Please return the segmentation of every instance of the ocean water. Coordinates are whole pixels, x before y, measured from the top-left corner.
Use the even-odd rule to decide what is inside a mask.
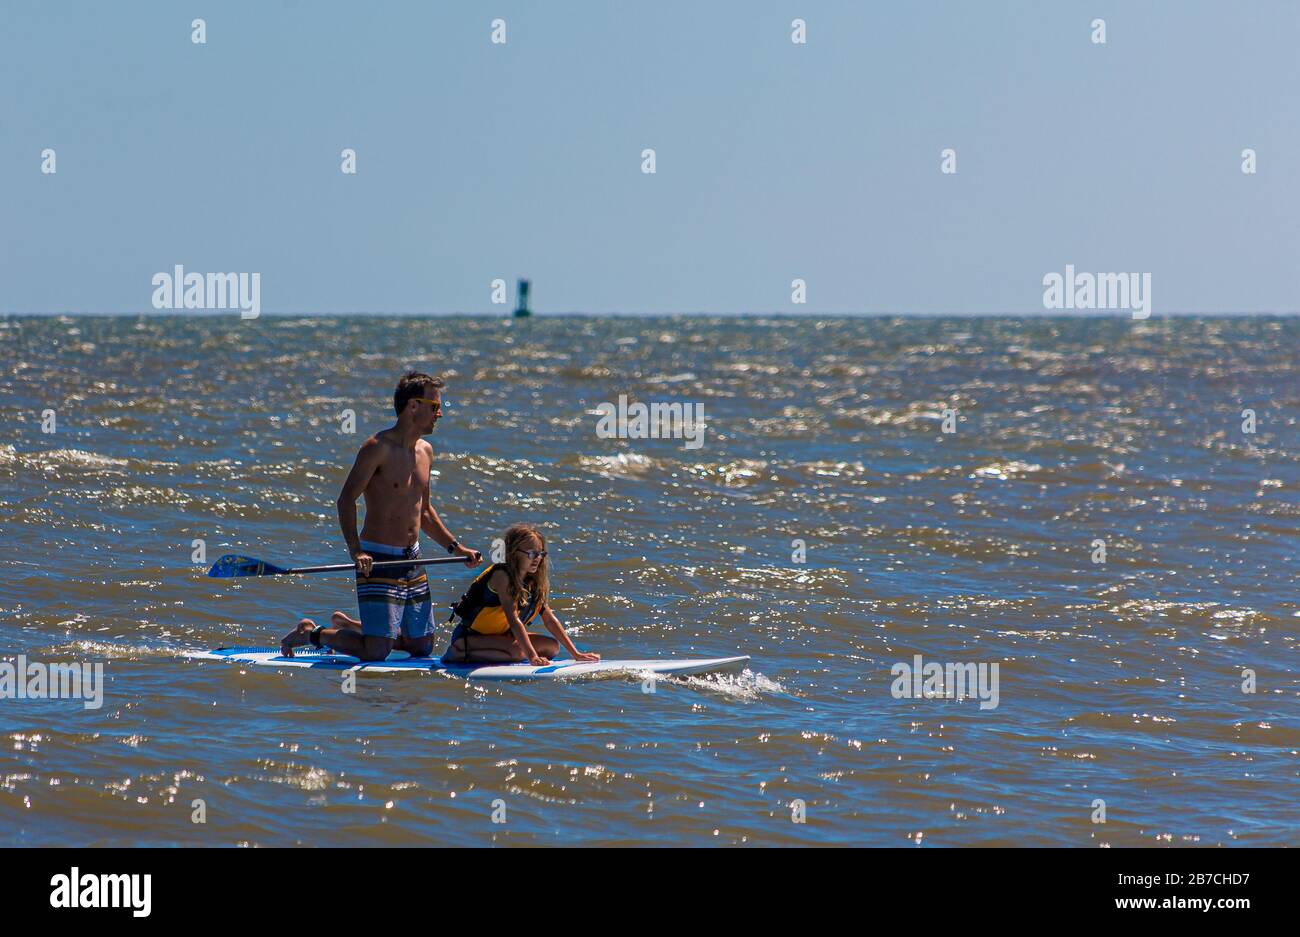
[[[1300,841],[1300,596],[1299,318],[699,318],[201,318],[152,317],[0,318],[0,527],[6,552],[0,588],[0,659],[104,664],[104,701],[0,699],[0,845],[802,845],[969,846],[1297,845]],[[360,441],[390,423],[392,386],[407,366],[446,376],[446,416],[434,433],[433,503],[462,542],[485,549],[511,521],[532,520],[549,536],[556,610],[581,645],[611,657],[752,655],[747,673],[648,684],[634,674],[603,681],[483,686],[432,674],[360,675],[348,694],[338,673],[278,672],[185,658],[190,649],[274,643],[297,618],[356,608],[349,575],[209,580],[205,566],[226,551],[300,564],[346,561],[332,503]],[[703,440],[599,438],[595,407],[620,399],[702,405]],[[997,669],[997,697],[908,698],[894,674],[916,661]],[[438,566],[429,572],[440,607],[463,591],[468,571]]]

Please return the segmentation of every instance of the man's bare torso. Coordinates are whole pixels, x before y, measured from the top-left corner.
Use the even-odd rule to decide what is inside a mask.
[[[431,470],[432,448],[427,441],[418,440],[413,451],[395,441],[391,430],[383,430],[375,436],[382,449],[382,460],[364,489],[365,515],[361,538],[369,541],[396,547],[406,547],[416,542],[420,528],[422,500],[428,488]]]

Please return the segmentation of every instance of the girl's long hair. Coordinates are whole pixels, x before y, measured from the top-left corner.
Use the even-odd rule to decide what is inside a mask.
[[[531,538],[536,538],[542,549],[546,550],[546,540],[538,529],[526,523],[515,523],[504,532],[504,543],[506,556],[505,567],[517,603],[526,592],[537,599],[536,608],[540,611],[546,604],[549,592],[549,557],[542,558],[536,572],[530,575],[526,573],[528,559],[523,552]]]

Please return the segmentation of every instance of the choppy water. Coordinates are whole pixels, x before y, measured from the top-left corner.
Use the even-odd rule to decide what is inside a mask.
[[[151,318],[0,319],[0,519],[7,564],[0,586],[0,656],[107,663],[103,709],[68,701],[0,701],[0,843],[12,844],[459,844],[1294,845],[1300,842],[1300,675],[1297,668],[1300,451],[1299,319],[611,319]],[[349,408],[367,433],[388,424],[392,384],[407,365],[447,375],[447,416],[435,432],[434,502],[453,531],[480,548],[512,520],[533,519],[550,535],[558,610],[582,644],[613,657],[752,654],[752,671],[734,679],[667,683],[646,694],[640,681],[479,687],[428,674],[360,677],[355,695],[341,693],[339,674],[260,672],[179,657],[187,649],[272,642],[298,617],[354,608],[349,576],[227,582],[204,577],[190,545],[307,563],[344,560],[332,503],[361,436],[340,433],[338,415]],[[593,407],[619,398],[703,403],[706,442],[597,439]],[[892,697],[890,667],[918,653],[927,661],[999,664],[999,703]],[[433,572],[436,596],[455,599],[469,574]],[[958,411],[956,433],[940,432],[944,407]],[[207,823],[191,823],[193,800],[206,801]],[[1256,411],[1258,433],[1241,432],[1245,408]],[[56,433],[40,431],[44,409],[56,411]],[[793,540],[806,541],[806,563],[791,562]],[[1255,671],[1259,691],[1243,693],[1243,670]],[[1095,539],[1106,541],[1107,562],[1091,562]],[[1096,798],[1106,801],[1106,824],[1092,823]]]

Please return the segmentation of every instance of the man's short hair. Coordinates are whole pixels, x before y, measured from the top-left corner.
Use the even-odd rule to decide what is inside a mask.
[[[430,391],[441,391],[446,384],[441,377],[434,377],[427,374],[412,370],[405,373],[400,378],[394,393],[394,406],[396,414],[400,416],[404,411],[409,400],[428,397]]]

